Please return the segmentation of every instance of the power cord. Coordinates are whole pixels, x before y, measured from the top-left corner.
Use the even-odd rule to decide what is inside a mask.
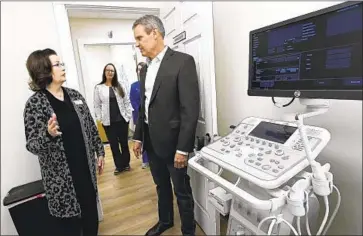
[[[264,222],[270,219],[272,219],[276,221],[276,216],[271,216],[267,217],[260,221],[260,223],[258,225],[256,233],[257,235],[259,233],[260,229]]]
[[[271,235],[275,224],[277,221],[276,219],[273,219],[269,227],[267,235]]]
[[[335,208],[332,214],[326,227],[322,233],[321,232],[326,222],[329,212],[329,206],[327,198],[327,196],[324,197],[324,201],[326,209],[325,215],[323,221],[319,230],[317,234],[315,235],[325,235],[330,227],[339,209],[341,202],[341,195],[339,189],[334,185],[333,184],[333,188],[337,193],[338,198],[337,201]],[[305,191],[306,197],[306,216],[305,214],[306,220],[306,229],[309,236],[311,236],[311,234],[308,217],[309,209],[309,205],[308,198],[309,200],[309,195],[307,191]],[[298,229],[300,224],[299,220],[300,220],[298,217]],[[299,233],[301,236],[300,232]]]
[[[298,234],[301,235],[302,235],[301,228],[301,220],[300,222],[301,217],[299,215],[297,218],[297,226]]]
[[[336,206],[333,212],[325,229],[324,228],[325,225],[327,221],[329,214],[329,205],[328,196],[323,196],[326,210],[325,213],[324,218],[316,235],[326,235],[326,234],[332,223],[337,213],[341,203],[341,196],[340,192],[337,187],[333,184],[333,188],[337,193],[338,198],[337,201]],[[260,229],[264,222],[268,220],[272,220],[272,221],[269,226],[267,235],[271,235],[273,230],[274,226],[279,224],[283,222],[284,223],[289,226],[289,227],[293,232],[296,235],[302,235],[301,228],[301,218],[299,215],[297,218],[297,232],[296,230],[289,222],[282,218],[282,214],[275,216],[270,216],[263,219],[258,225],[256,233],[260,232]],[[306,201],[305,205],[306,211],[305,216],[306,230],[308,235],[311,236],[311,232],[309,222],[309,194],[307,190],[304,191],[305,195],[305,199]]]
[[[326,227],[322,234],[323,235],[325,235],[330,227],[337,213],[340,206],[341,200],[341,196],[340,192],[336,186],[334,185],[333,184],[333,188],[337,193],[338,197],[336,206],[332,214],[327,226]]]
[[[257,233],[259,232],[261,227],[264,222],[270,219],[272,219],[272,223],[271,223],[268,231],[269,235],[272,233],[273,226],[276,224],[277,225],[283,222],[284,223],[291,229],[293,233],[297,236],[299,235],[295,228],[286,220],[282,217],[282,214],[280,214],[276,216],[270,216],[263,219],[259,224],[257,228],[256,234]]]
[[[309,211],[309,194],[306,190],[305,192],[306,198],[306,212],[305,217],[306,229],[309,236],[311,236],[311,232],[309,223],[309,219],[308,215]]]
[[[323,199],[324,197],[325,210],[325,214],[321,225],[316,235],[321,235],[321,234],[326,223],[329,215],[329,205],[328,196],[324,196]]]
[[[272,101],[275,106],[279,108],[286,107],[292,104],[295,99],[295,97],[294,97],[290,100],[291,101],[283,105],[279,103],[276,102],[274,97],[272,95],[271,99],[272,97]]]

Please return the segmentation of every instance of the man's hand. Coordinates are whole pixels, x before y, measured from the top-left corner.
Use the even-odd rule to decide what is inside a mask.
[[[188,163],[188,157],[189,156],[178,153],[176,153],[175,156],[174,163],[174,167],[179,169],[182,168],[186,167]]]
[[[98,162],[97,160],[98,164],[98,168],[97,166],[98,170],[100,176],[103,172],[104,167],[105,163],[104,158],[105,157],[101,156],[99,157],[98,158]]]
[[[142,143],[138,141],[134,141],[133,144],[133,151],[137,159],[139,159],[139,158],[141,154]]]

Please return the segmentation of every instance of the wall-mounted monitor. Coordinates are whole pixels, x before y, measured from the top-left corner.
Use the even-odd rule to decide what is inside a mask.
[[[362,83],[363,77],[362,68],[363,64],[362,57],[362,14],[362,2],[350,1],[301,16],[251,31],[250,36],[249,69],[249,79],[248,96],[288,97],[330,99],[362,100]]]

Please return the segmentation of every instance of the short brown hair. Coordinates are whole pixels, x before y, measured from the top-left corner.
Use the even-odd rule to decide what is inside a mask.
[[[29,74],[30,76],[29,86],[32,91],[38,91],[46,88],[46,86],[52,82],[52,65],[49,56],[53,55],[57,55],[57,53],[52,49],[46,48],[48,49],[41,50],[37,50],[31,53],[28,58],[26,62],[26,66]]]
[[[160,33],[163,39],[165,36],[165,29],[163,24],[160,18],[156,16],[152,15],[144,15],[136,20],[133,24],[132,28],[133,30],[139,25],[143,25],[145,28],[146,33],[149,34],[153,29],[157,29]]]

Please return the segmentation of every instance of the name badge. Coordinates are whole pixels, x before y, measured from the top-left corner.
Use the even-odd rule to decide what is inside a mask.
[[[73,102],[77,105],[82,105],[83,104],[82,100],[77,100]]]

